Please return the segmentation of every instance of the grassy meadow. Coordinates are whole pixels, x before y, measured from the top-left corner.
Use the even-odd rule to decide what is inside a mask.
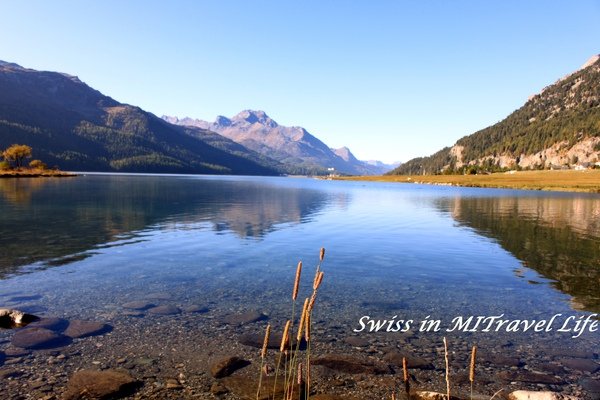
[[[341,180],[374,181],[408,183],[416,183],[461,186],[468,187],[501,188],[555,191],[585,192],[600,193],[600,170],[544,170],[542,171],[513,171],[506,173],[498,173],[487,175],[416,175],[410,176],[398,175],[343,177],[335,178]]]

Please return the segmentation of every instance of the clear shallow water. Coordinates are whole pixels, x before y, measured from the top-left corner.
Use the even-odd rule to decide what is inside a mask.
[[[289,314],[289,300],[297,261],[305,261],[305,276],[311,276],[321,245],[327,249],[324,286],[319,296],[320,324],[325,334],[352,336],[360,317],[367,315],[375,319],[440,319],[444,328],[456,316],[505,314],[508,319],[549,319],[557,313],[578,317],[600,312],[600,196],[375,183],[325,181],[295,178],[86,175],[70,179],[0,180],[0,304],[29,310],[38,314],[76,318],[110,318],[124,302],[141,299],[149,293],[169,293],[169,301],[182,307],[192,304],[207,304],[216,315],[251,309],[267,312],[274,324],[282,325]],[[443,334],[490,346],[511,342],[543,352],[559,345],[580,349],[597,347],[599,332],[587,332],[577,339],[555,331],[548,333],[413,333],[433,341]],[[300,297],[309,294],[311,277],[304,280]],[[22,295],[34,296],[24,300],[13,300]]]

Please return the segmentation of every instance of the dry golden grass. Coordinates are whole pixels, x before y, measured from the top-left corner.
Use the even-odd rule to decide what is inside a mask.
[[[23,168],[19,168],[21,169],[0,170],[0,178],[23,177],[64,177],[77,176],[74,174],[62,171],[49,169]]]
[[[419,183],[473,187],[504,188],[534,190],[561,191],[586,192],[600,193],[600,170],[585,170],[579,171],[569,170],[522,171],[509,173],[498,173],[487,175],[436,175],[412,176],[398,175],[347,177],[334,178],[341,180],[374,181],[408,183]]]

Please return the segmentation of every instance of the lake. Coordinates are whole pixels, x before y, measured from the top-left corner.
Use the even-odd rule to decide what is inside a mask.
[[[249,338],[262,336],[267,322],[280,332],[291,313],[291,294],[298,260],[304,264],[299,300],[309,296],[320,247],[326,248],[323,282],[315,308],[312,355],[328,367],[315,367],[314,391],[366,398],[387,398],[398,383],[398,353],[415,363],[413,389],[445,391],[443,337],[448,339],[454,393],[469,395],[470,386],[465,374],[472,345],[479,346],[477,392],[490,397],[496,390],[545,389],[597,399],[600,393],[597,325],[600,299],[600,195],[398,184],[350,182],[289,178],[83,174],[71,179],[0,179],[0,308],[18,309],[40,316],[107,323],[107,331],[46,348],[24,351],[10,343],[18,329],[0,329],[0,373],[7,377],[7,399],[29,392],[35,397],[61,392],[76,369],[124,369],[143,383],[140,393],[149,398],[211,398],[215,381],[206,368],[221,356],[236,355],[254,363],[235,373],[248,380],[258,375],[259,350],[248,345]],[[358,375],[345,371],[333,357],[340,354],[365,367]],[[402,322],[403,331],[369,332],[369,328],[383,321]],[[240,398],[242,389],[230,383],[231,398]],[[369,370],[368,363],[385,364],[389,371]],[[540,322],[540,330],[525,329],[528,321]]]

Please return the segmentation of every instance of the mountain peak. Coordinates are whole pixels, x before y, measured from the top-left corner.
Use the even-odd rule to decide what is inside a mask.
[[[215,120],[215,124],[221,126],[230,126],[232,121],[228,118],[224,116],[220,115],[218,115]]]
[[[0,67],[4,67],[14,69],[24,69],[23,67],[15,63],[8,62],[0,60]]]
[[[247,110],[242,111],[236,115],[231,119],[234,121],[244,121],[250,124],[254,124],[257,123],[266,126],[275,127],[279,125],[267,115],[264,111],[260,110]]]
[[[600,54],[595,54],[597,55],[594,55],[589,59],[587,61],[580,69],[581,70],[586,68],[596,63],[600,58]]]

